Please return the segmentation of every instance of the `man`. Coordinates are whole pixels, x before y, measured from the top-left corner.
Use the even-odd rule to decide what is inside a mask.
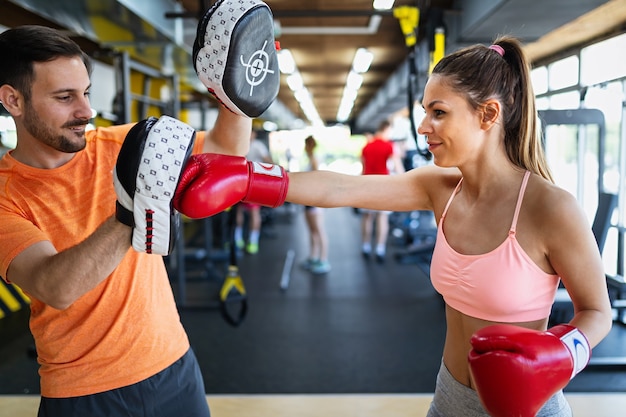
[[[246,252],[252,255],[257,254],[259,249],[259,243],[261,232],[262,223],[261,208],[260,204],[250,203],[239,203],[236,207],[236,226],[234,232],[234,236],[236,247],[241,250],[245,245]],[[250,148],[246,156],[249,161],[272,164],[273,161],[268,147],[261,141],[257,139],[257,133],[253,130],[250,137]],[[245,210],[249,213],[249,229],[247,246],[244,237]]]
[[[0,276],[21,287],[31,298],[30,326],[36,344],[41,380],[40,416],[111,416],[209,416],[202,377],[185,331],[181,324],[162,258],[131,249],[131,236],[137,232],[115,216],[117,183],[114,188],[113,172],[123,143],[133,138],[132,124],[85,131],[92,113],[89,101],[90,65],[88,58],[72,40],[55,30],[39,26],[21,26],[0,34],[0,54],[7,59],[0,69],[0,101],[16,122],[17,146],[0,159]],[[236,108],[237,98],[221,96],[217,96],[231,107],[219,106],[219,114],[212,131],[196,135],[194,151],[244,155],[247,149],[252,120]],[[219,87],[201,78],[207,87],[219,92]],[[204,37],[197,41],[196,49],[202,49]],[[210,27],[210,16],[200,23]]]
[[[363,175],[390,175],[389,163],[392,164],[394,173],[400,173],[404,172],[403,164],[399,155],[390,139],[391,129],[391,123],[387,120],[383,120],[371,139],[366,144],[362,150],[362,155]],[[376,230],[374,242],[376,260],[380,263],[384,263],[386,252],[386,244],[389,228],[388,211],[362,210],[362,220],[361,224],[362,238],[362,253],[365,258],[370,258],[372,250],[372,238],[374,234],[374,227]]]

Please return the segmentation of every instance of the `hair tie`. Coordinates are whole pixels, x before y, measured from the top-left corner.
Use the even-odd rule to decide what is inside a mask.
[[[500,45],[496,45],[494,44],[490,46],[489,45],[489,49],[491,49],[497,52],[499,55],[504,56],[505,51],[504,50]]]

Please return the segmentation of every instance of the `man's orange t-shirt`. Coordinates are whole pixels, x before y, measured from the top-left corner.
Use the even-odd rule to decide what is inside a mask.
[[[42,397],[60,398],[87,395],[127,386],[152,376],[178,360],[189,348],[189,342],[179,317],[162,256],[139,253],[130,248],[124,259],[111,275],[65,310],[54,309],[31,296],[30,328],[35,340],[40,368]],[[19,163],[7,152],[0,161],[0,274],[5,279],[9,264],[20,252],[36,242],[50,240],[59,252],[80,243],[114,213],[116,197],[112,174],[121,145],[131,124],[86,131],[87,146],[69,162],[56,169],[38,169]],[[197,138],[195,150],[199,149],[202,141]],[[80,268],[81,263],[78,259],[75,267]]]

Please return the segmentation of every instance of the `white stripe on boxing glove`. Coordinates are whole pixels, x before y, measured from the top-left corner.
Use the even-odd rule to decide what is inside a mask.
[[[570,379],[571,379],[585,368],[589,362],[591,355],[591,349],[587,338],[576,327],[566,324],[560,324],[548,329],[548,332],[553,334],[560,338],[560,339],[569,350],[573,361],[573,367]]]

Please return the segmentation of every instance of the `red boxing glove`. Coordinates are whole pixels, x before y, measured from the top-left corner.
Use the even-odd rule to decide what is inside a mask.
[[[206,153],[191,156],[182,173],[173,201],[174,208],[188,217],[197,219],[211,216],[228,208],[241,201],[253,203],[271,207],[276,207],[284,203],[288,188],[288,177],[284,169],[277,165],[247,161],[245,157]]]
[[[587,339],[577,328],[565,324],[561,324],[542,332],[511,325],[492,325],[477,331],[471,338],[472,349],[469,354],[469,364],[478,394],[485,409],[494,417],[534,417],[543,405],[558,391],[564,388],[572,378],[586,366],[589,361],[591,350]]]

